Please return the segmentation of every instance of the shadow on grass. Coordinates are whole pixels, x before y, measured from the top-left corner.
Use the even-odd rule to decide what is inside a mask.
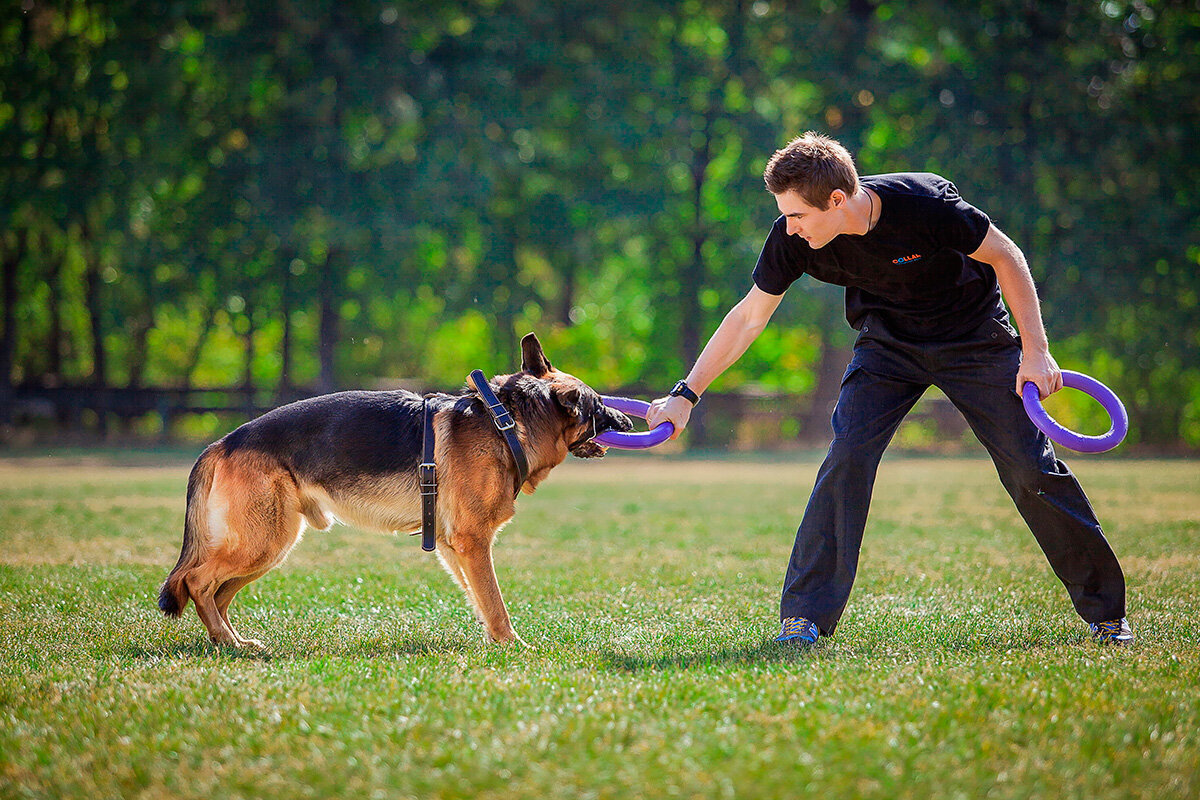
[[[219,657],[232,660],[271,661],[275,655],[269,651],[244,650],[228,646],[216,645],[206,641],[198,641],[174,643],[157,647],[148,647],[132,645],[114,650],[117,655],[133,659],[195,658]]]
[[[477,645],[462,641],[436,640],[410,638],[402,641],[380,640],[278,643],[263,650],[245,649],[213,644],[203,640],[167,644],[157,647],[133,646],[117,649],[117,654],[133,659],[194,659],[218,657],[222,659],[269,662],[273,661],[321,658],[382,658],[400,656],[414,656],[439,655],[476,649]]]
[[[755,644],[708,651],[672,653],[655,656],[632,655],[607,649],[599,653],[602,662],[611,669],[624,672],[635,672],[643,670],[668,670],[702,668],[717,665],[763,663],[788,663],[814,661],[828,656],[825,645],[808,646],[791,643],[777,643],[771,638]]]
[[[864,638],[855,641],[822,639],[817,646],[776,643],[772,638],[750,645],[702,651],[667,653],[656,655],[637,655],[605,648],[599,652],[601,662],[610,669],[623,672],[692,669],[723,665],[789,663],[899,659],[903,661],[936,660],[948,658],[964,659],[972,656],[993,657],[1017,654],[1061,654],[1089,647],[1101,653],[1107,651],[1082,634],[1065,632],[1057,635],[1032,635],[1026,638],[957,636],[940,639],[927,638],[902,642]],[[1108,648],[1126,650],[1134,648]]]

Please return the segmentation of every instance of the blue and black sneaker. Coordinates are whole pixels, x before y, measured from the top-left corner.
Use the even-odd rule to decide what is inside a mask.
[[[774,641],[781,643],[792,643],[808,645],[816,644],[819,636],[819,630],[815,623],[803,617],[787,617],[782,620],[782,631]]]
[[[1136,639],[1125,617],[1117,620],[1090,624],[1091,633],[1094,640],[1102,644],[1125,645]]]

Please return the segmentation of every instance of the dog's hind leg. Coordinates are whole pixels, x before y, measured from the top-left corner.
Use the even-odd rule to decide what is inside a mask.
[[[235,647],[239,646],[239,638],[225,620],[218,609],[214,597],[217,590],[223,583],[224,566],[220,561],[210,560],[186,574],[185,585],[212,642],[216,644]]]
[[[234,456],[223,463],[218,471],[212,492],[221,512],[212,516],[211,547],[205,562],[189,573],[186,579],[189,593],[214,643],[238,647],[261,647],[261,642],[241,637],[229,622],[228,607],[237,591],[281,562],[297,541],[301,531],[300,503],[295,482],[287,472],[260,458]]]
[[[249,639],[242,637],[232,625],[228,615],[228,608],[236,593],[242,588],[252,582],[266,572],[264,571],[257,574],[232,578],[225,581],[215,593],[214,600],[218,611],[224,623],[233,634],[239,647],[262,649],[266,646],[258,639]]]

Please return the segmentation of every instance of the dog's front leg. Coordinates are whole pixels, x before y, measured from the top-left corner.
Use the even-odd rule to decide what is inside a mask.
[[[470,587],[471,594],[490,640],[501,643],[517,642],[526,645],[514,630],[495,575],[491,546],[491,536],[485,534],[480,537],[465,536],[459,531],[455,531],[455,549],[458,553],[460,566]]]
[[[449,573],[462,590],[468,602],[478,618],[482,621],[477,600],[464,572],[459,553],[454,550],[444,538],[438,538],[436,546],[436,554],[445,570]]]

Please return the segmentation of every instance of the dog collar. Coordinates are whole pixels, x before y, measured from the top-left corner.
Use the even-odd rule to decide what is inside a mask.
[[[476,369],[470,373],[469,380],[480,394],[497,429],[503,436],[514,458],[518,472],[515,494],[519,494],[521,488],[527,479],[529,472],[528,462],[516,433],[515,421],[493,391],[481,370]]]

